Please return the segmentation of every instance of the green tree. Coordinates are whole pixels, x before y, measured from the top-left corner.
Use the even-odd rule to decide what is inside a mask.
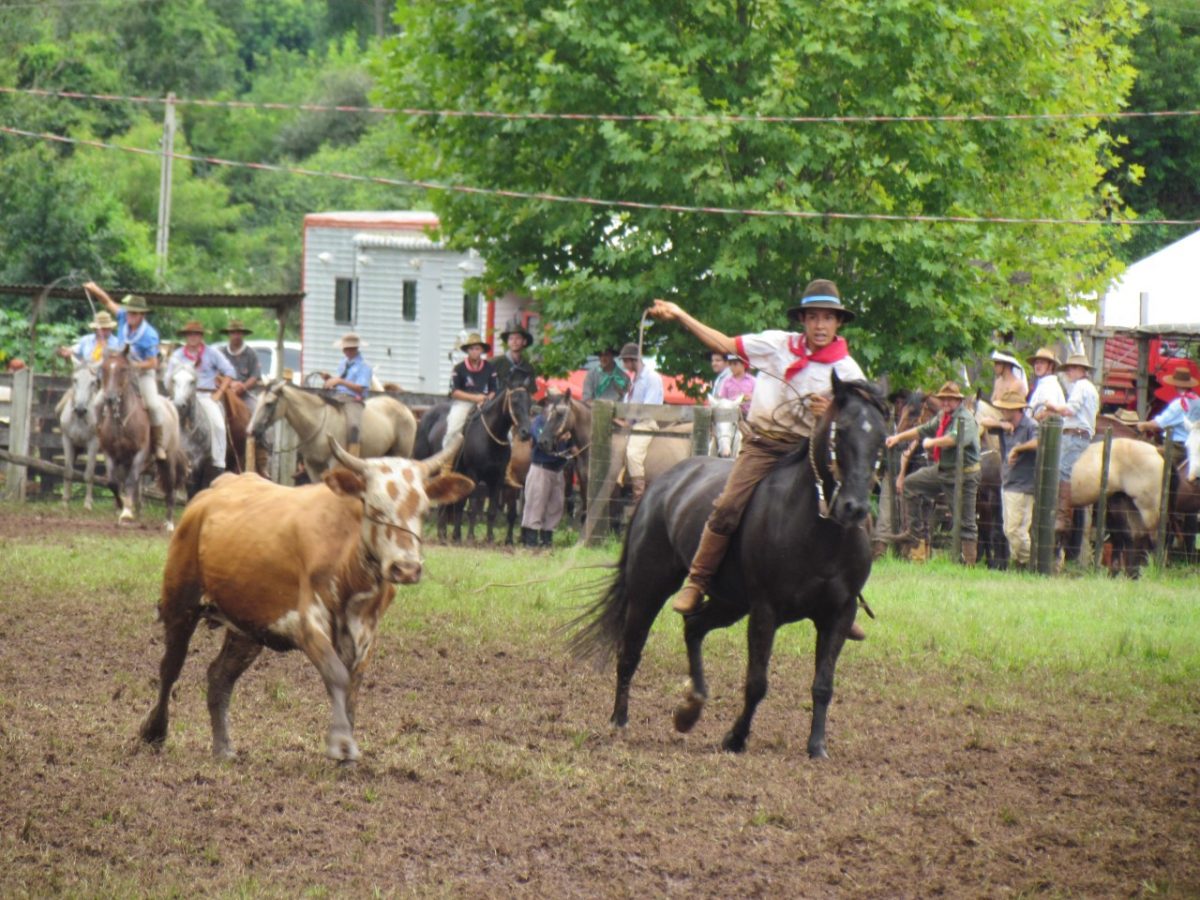
[[[1119,107],[1133,79],[1125,44],[1134,25],[1135,5],[1127,0],[1021,0],[1000,4],[980,0],[949,6],[935,0],[886,0],[872,4],[807,0],[715,0],[711,2],[578,0],[563,5],[539,0],[414,0],[397,11],[401,33],[387,42],[379,69],[386,104],[429,109],[696,115],[805,116],[1061,112]],[[430,196],[453,246],[477,246],[487,259],[489,283],[535,295],[552,321],[572,324],[550,354],[558,366],[572,365],[598,339],[620,341],[635,333],[640,311],[654,295],[675,295],[701,318],[731,334],[783,324],[783,311],[813,276],[833,277],[861,315],[850,335],[856,354],[873,372],[903,379],[972,358],[1001,332],[1030,331],[1029,317],[1059,313],[1070,296],[1101,286],[1114,270],[1107,237],[1099,227],[925,224],[707,214],[624,209],[434,191]],[[394,157],[407,175],[475,187],[703,207],[915,215],[1092,218],[1123,207],[1101,175],[1115,164],[1112,140],[1091,121],[784,125],[723,119],[648,123],[506,120],[436,116],[412,118]],[[648,338],[672,370],[688,375],[704,368],[691,338],[660,326]]]

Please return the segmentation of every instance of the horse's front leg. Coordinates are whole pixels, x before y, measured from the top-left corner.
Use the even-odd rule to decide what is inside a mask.
[[[834,620],[818,626],[817,630],[814,679],[812,685],[812,712],[810,733],[807,748],[810,758],[828,758],[826,746],[826,724],[828,708],[833,696],[835,667],[847,634],[856,614],[856,604],[852,601],[844,612]]]
[[[674,712],[673,719],[676,730],[682,733],[690,731],[699,719],[708,697],[702,650],[703,641],[708,633],[717,628],[727,627],[740,618],[740,613],[717,602],[708,602],[699,611],[686,617],[684,627],[684,640],[688,658],[689,678],[683,697]]]
[[[768,687],[768,670],[777,623],[774,608],[767,602],[760,601],[752,610],[749,617],[747,633],[748,645],[748,661],[744,692],[744,704],[742,712],[722,742],[722,748],[728,752],[743,753],[751,728],[751,723],[757,706],[766,695]]]
[[[93,500],[94,480],[98,450],[98,439],[94,436],[88,440],[85,470],[86,485],[85,490],[85,510],[93,510]]]
[[[490,546],[495,540],[495,523],[499,508],[502,502],[503,488],[502,484],[497,484],[488,491],[487,498],[486,521],[486,541]]]
[[[64,471],[62,500],[64,507],[69,506],[72,490],[72,479],[74,471],[74,463],[75,459],[74,444],[71,438],[67,436],[67,427],[62,426],[63,443]],[[90,510],[90,484],[86,508]]]

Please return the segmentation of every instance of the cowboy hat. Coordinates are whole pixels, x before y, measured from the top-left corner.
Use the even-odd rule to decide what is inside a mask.
[[[122,298],[120,305],[124,308],[127,313],[148,313],[150,310],[144,298],[138,295],[128,294]]]
[[[1004,391],[1000,397],[992,402],[992,405],[1003,410],[1009,410],[1024,409],[1029,405],[1026,402],[1024,394],[1020,391],[1014,390]]]
[[[190,333],[197,333],[203,336],[205,332],[204,326],[198,320],[190,320],[183,325],[178,331],[178,334],[182,335],[186,335]]]
[[[221,333],[228,334],[240,333],[246,335],[253,334],[252,330],[241,322],[239,319],[231,319],[226,327],[221,329]]]
[[[369,346],[367,342],[361,340],[359,336],[355,333],[351,332],[344,335],[333,342],[334,349],[357,349]]]
[[[640,360],[641,354],[637,344],[630,342],[622,346],[619,356],[620,359],[631,359]]]
[[[117,328],[117,323],[106,310],[100,310],[96,315],[90,326],[91,330],[107,329],[112,330]]]
[[[1031,365],[1037,360],[1043,360],[1052,363],[1056,368],[1061,365],[1052,348],[1043,347],[1038,349],[1035,354],[1027,358],[1027,362]]]
[[[1110,417],[1126,425],[1134,425],[1141,420],[1135,411],[1126,409],[1117,409]]]
[[[619,351],[618,348],[612,345],[605,345],[596,351],[596,356],[608,354],[616,357]]]
[[[1023,365],[1016,359],[1014,355],[1005,350],[998,349],[993,351],[990,358],[994,362],[1001,362],[1020,369]]]
[[[484,341],[479,333],[475,332],[469,334],[464,342],[458,348],[464,352],[467,352],[471,346],[477,345],[482,347],[485,353],[491,353],[491,346],[488,342]]]
[[[1063,364],[1064,368],[1075,366],[1079,366],[1090,370],[1094,368],[1088,361],[1086,355],[1079,353],[1074,353],[1069,355]]]
[[[1200,385],[1200,380],[1197,380],[1186,366],[1180,366],[1175,369],[1169,374],[1159,379],[1161,384],[1171,386],[1177,388],[1192,388]]]
[[[506,343],[511,335],[518,334],[524,337],[525,341],[525,346],[533,345],[534,339],[531,333],[522,327],[517,326],[501,332],[500,339]]]
[[[855,318],[855,314],[842,305],[839,291],[837,285],[833,281],[825,279],[817,279],[810,282],[806,288],[800,301],[787,310],[787,317],[792,320],[799,318],[805,310],[814,309],[829,309],[838,312],[843,323],[851,321]]]
[[[942,399],[957,399],[962,400],[964,397],[957,383],[953,381],[946,381],[932,396]]]

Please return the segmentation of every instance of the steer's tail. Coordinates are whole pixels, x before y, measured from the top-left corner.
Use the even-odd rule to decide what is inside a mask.
[[[577,659],[593,661],[598,668],[606,667],[620,649],[625,630],[625,625],[629,604],[629,594],[626,575],[629,544],[627,540],[623,547],[616,573],[602,596],[584,610],[582,614],[568,624],[567,630],[575,632],[568,642],[569,649]]]

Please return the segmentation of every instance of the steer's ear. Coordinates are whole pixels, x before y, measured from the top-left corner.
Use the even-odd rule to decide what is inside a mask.
[[[366,486],[362,477],[348,469],[339,466],[328,470],[322,475],[322,482],[336,494],[348,496],[361,496]]]
[[[424,484],[426,494],[431,503],[435,505],[443,505],[458,502],[471,494],[474,490],[476,485],[472,479],[457,473],[445,473],[428,480]]]

